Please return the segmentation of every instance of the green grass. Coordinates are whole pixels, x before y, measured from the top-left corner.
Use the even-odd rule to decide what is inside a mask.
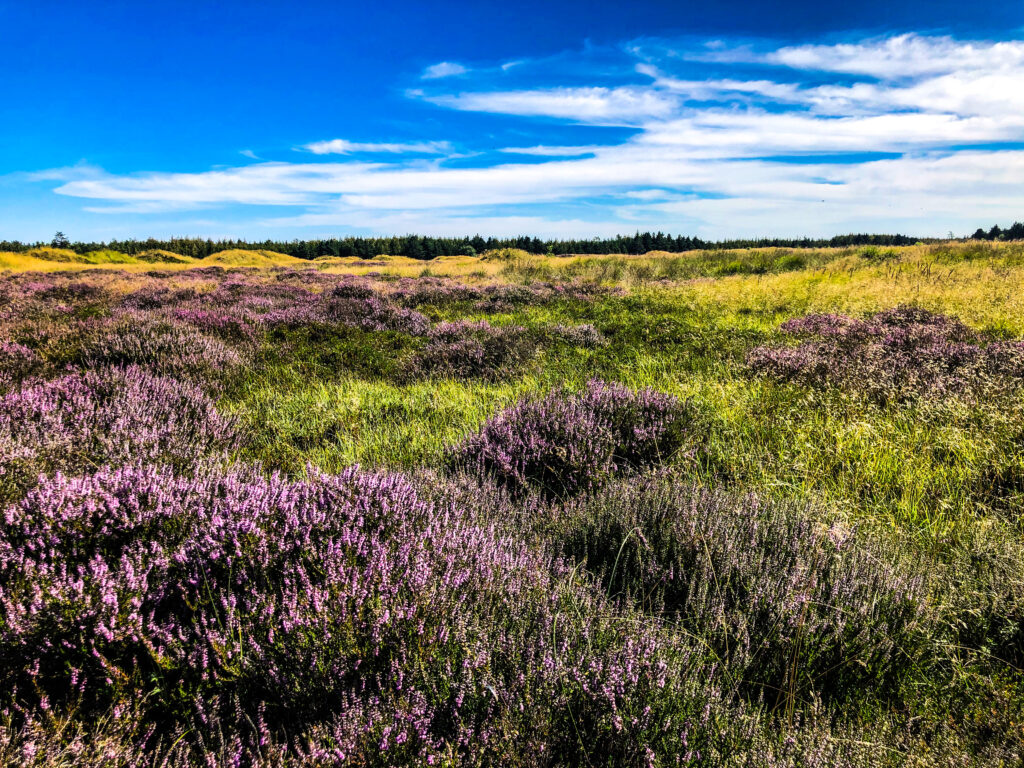
[[[783,342],[780,324],[815,310],[860,315],[905,302],[948,313],[996,339],[1024,339],[1024,246],[1017,244],[965,244],[891,249],[759,250],[668,255],[544,258],[517,253],[432,263],[388,262],[395,275],[453,275],[474,281],[580,280],[624,289],[589,300],[565,300],[488,315],[468,302],[416,308],[434,321],[465,319],[520,326],[537,339],[553,324],[593,324],[609,342],[593,349],[547,340],[533,357],[496,382],[479,379],[423,378],[411,375],[411,361],[427,342],[401,333],[318,326],[276,331],[263,338],[248,370],[226,385],[220,405],[238,418],[248,438],[238,458],[298,476],[310,466],[331,473],[351,465],[419,471],[442,468],[449,450],[501,409],[561,386],[577,390],[591,377],[656,389],[690,400],[697,414],[682,451],[671,458],[682,480],[733,493],[790,501],[817,524],[837,522],[915,564],[934,584],[925,603],[937,618],[926,660],[907,672],[908,685],[890,700],[860,688],[850,710],[825,710],[819,722],[805,721],[806,726],[847,734],[870,753],[873,741],[899,746],[877,763],[901,765],[901,756],[969,755],[977,741],[991,745],[1010,735],[1024,741],[1024,684],[1021,624],[1024,608],[1024,393],[898,401],[881,405],[854,391],[811,388],[752,376],[743,361],[752,347]],[[573,521],[545,520],[524,523],[523,536],[562,535]],[[608,560],[615,563],[628,542],[608,534]],[[358,272],[376,268],[337,259],[329,269]],[[679,629],[670,617],[658,617],[667,632]],[[815,702],[801,701],[804,713],[814,712]]]
[[[439,465],[446,451],[498,409],[561,384],[578,387],[591,377],[620,381],[632,387],[650,386],[694,400],[703,416],[703,433],[694,437],[698,458],[687,465],[695,477],[729,488],[791,498],[811,498],[868,523],[899,528],[927,540],[945,540],[991,516],[1012,522],[1020,503],[1024,473],[1022,401],[911,403],[877,406],[850,392],[812,390],[752,378],[743,366],[744,355],[751,347],[778,339],[777,328],[786,319],[813,310],[865,311],[909,299],[901,285],[912,271],[922,281],[916,293],[921,304],[963,315],[972,324],[1002,337],[1022,331],[1006,287],[990,283],[971,286],[972,297],[957,292],[964,271],[977,273],[979,264],[965,261],[945,272],[928,274],[924,265],[912,262],[882,268],[858,258],[855,268],[829,272],[807,269],[765,277],[732,277],[660,287],[639,287],[623,296],[521,309],[489,319],[539,329],[550,323],[593,323],[610,339],[609,347],[593,350],[553,346],[501,384],[446,380],[403,382],[401,375],[410,346],[381,334],[350,334],[343,340],[305,339],[291,348],[300,361],[249,383],[230,403],[255,435],[249,454],[272,467],[295,471],[309,462],[329,472],[351,463],[404,468]],[[420,308],[436,319],[481,318],[469,307]],[[963,302],[987,293],[986,301],[972,301],[970,312],[958,312]]]

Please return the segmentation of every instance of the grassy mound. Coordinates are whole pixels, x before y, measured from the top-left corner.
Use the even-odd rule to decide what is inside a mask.
[[[196,259],[165,250],[155,249],[151,249],[138,254],[134,257],[139,261],[158,264],[192,264],[196,262]]]
[[[0,267],[15,269],[36,269],[41,267],[45,269],[47,264],[78,265],[131,264],[138,263],[134,257],[120,252],[107,249],[88,252],[81,254],[69,249],[46,247],[37,247],[22,253],[5,253],[0,256]]]
[[[103,250],[93,251],[88,252],[81,257],[85,263],[94,264],[132,264],[137,263],[137,259],[130,255],[107,249]]]
[[[48,261],[66,263],[86,263],[83,256],[69,249],[46,247],[38,247],[25,252],[24,256],[41,260]]]
[[[520,258],[529,258],[533,255],[523,249],[509,248],[494,249],[483,252],[480,256],[483,260],[506,260]]]
[[[304,260],[288,255],[267,250],[253,250],[231,249],[215,253],[195,263],[202,266],[239,266],[262,267],[297,265],[306,264]]]

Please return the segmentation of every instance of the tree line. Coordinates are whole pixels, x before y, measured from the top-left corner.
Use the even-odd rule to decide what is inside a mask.
[[[984,240],[1024,240],[1024,223],[1020,222],[1016,222],[1008,228],[1002,229],[997,225],[993,226],[990,230],[986,231],[980,228],[971,236],[971,239]]]
[[[804,238],[772,238],[707,241],[697,237],[675,236],[663,233],[638,233],[610,238],[578,239],[544,239],[528,236],[502,238],[474,236],[457,238],[431,237],[412,235],[385,237],[353,237],[286,241],[270,240],[260,241],[190,238],[113,240],[104,242],[71,242],[61,232],[49,243],[24,243],[16,241],[0,241],[0,251],[22,252],[40,246],[68,248],[80,254],[107,249],[131,255],[157,249],[195,258],[203,258],[219,251],[231,249],[274,251],[309,260],[321,257],[354,257],[369,259],[383,255],[393,255],[425,260],[442,256],[475,255],[489,250],[514,248],[537,254],[563,255],[581,253],[604,254],[641,254],[657,250],[671,252],[766,247],[820,247],[865,245],[892,246],[913,244],[920,239],[903,235],[851,234],[824,239]]]

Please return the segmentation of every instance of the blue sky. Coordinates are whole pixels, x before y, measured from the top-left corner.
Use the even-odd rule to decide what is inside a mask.
[[[391,233],[592,236],[651,229],[708,237],[828,235],[860,230],[942,235],[1024,218],[1024,4],[1013,2],[665,2],[333,2],[0,2],[5,54],[0,66],[0,239],[47,239],[59,228],[75,239],[189,235],[259,238]]]

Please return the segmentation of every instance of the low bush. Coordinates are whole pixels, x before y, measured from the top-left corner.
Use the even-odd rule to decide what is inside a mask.
[[[523,402],[495,416],[452,452],[454,461],[469,466],[515,489],[539,488],[546,494],[559,497],[593,489],[617,471],[646,466],[668,459],[681,447],[691,414],[685,401],[649,389],[634,391],[621,385],[590,381],[580,395],[558,389],[541,400]]]
[[[194,759],[208,759],[211,734],[228,734],[229,754],[252,754],[273,740],[307,765],[351,763],[362,765],[501,763],[518,754],[534,754],[573,764],[645,766],[654,754],[684,754],[706,742],[721,705],[708,698],[710,673],[690,648],[653,628],[617,620],[606,601],[558,564],[456,508],[427,502],[399,475],[346,472],[297,483],[240,472],[185,479],[152,467],[131,467],[74,479],[52,477],[6,513],[0,540],[0,683],[6,705],[18,712],[76,710],[77,723],[97,723],[112,708],[131,713],[138,723],[122,744],[172,736],[192,746]],[[691,692],[696,679],[704,686],[700,697]]]
[[[34,484],[41,473],[81,473],[102,465],[141,461],[164,463],[185,471],[207,457],[234,448],[240,440],[232,420],[219,414],[210,399],[194,385],[153,375],[137,366],[90,371],[67,375],[51,381],[25,383],[0,398],[0,500],[13,497]]]
[[[245,359],[242,353],[222,341],[203,334],[183,322],[172,322],[146,316],[130,320],[121,318],[96,326],[82,338],[67,340],[71,348],[63,352],[68,362],[85,367],[126,366],[143,366],[161,374],[200,380],[214,380],[231,374],[242,366]]]
[[[925,659],[936,616],[927,607],[929,584],[895,546],[859,536],[843,523],[822,524],[795,505],[730,495],[695,486],[675,473],[661,471],[639,481],[617,482],[593,496],[574,500],[551,517],[561,551],[599,576],[607,591],[693,633],[716,652],[729,676],[745,696],[779,706],[816,698],[832,704],[858,695],[869,699],[896,696]]]
[[[522,326],[495,326],[485,321],[456,321],[436,324],[427,334],[427,343],[415,358],[411,370],[412,376],[431,375],[467,379],[481,378],[494,381],[514,377],[518,369],[538,351],[538,342]]]
[[[1024,379],[1024,342],[988,341],[955,318],[911,306],[902,305],[875,314],[864,320],[836,314],[813,314],[787,321],[779,330],[800,341],[796,346],[757,347],[748,354],[747,363],[752,371],[785,381],[795,381],[816,386],[837,385],[865,392],[872,398],[884,402],[925,394],[936,396],[1018,386]]]

